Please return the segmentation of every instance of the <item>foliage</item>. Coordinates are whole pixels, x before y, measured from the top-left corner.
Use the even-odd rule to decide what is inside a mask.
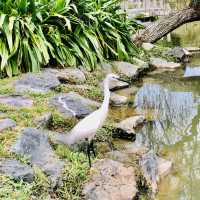
[[[97,62],[102,62],[106,59],[119,59],[128,60],[130,55],[134,55],[137,51],[137,49],[131,40],[131,34],[138,28],[137,24],[128,20],[126,14],[120,10],[119,4],[119,0],[49,0],[3,0],[0,4],[0,59],[1,57],[0,71],[5,73],[9,76],[15,75],[21,72],[26,72],[30,71],[35,72],[39,71],[40,67],[50,63],[59,64],[63,66],[72,66],[83,65],[89,70],[94,70]]]
[[[57,189],[56,194],[62,199],[79,200],[81,195],[83,183],[87,180],[88,166],[88,161],[86,156],[82,153],[75,152],[71,152],[66,146],[60,145],[59,144],[56,148],[56,152],[61,158],[66,159],[70,161],[65,167],[65,169],[63,175],[63,187]]]
[[[0,185],[0,199],[3,200],[13,199],[14,200],[16,199],[25,200],[29,199],[30,195],[31,195],[32,189],[33,186],[31,184],[25,183],[21,181],[22,182],[15,182],[7,177],[2,175],[0,175],[1,180]]]
[[[62,175],[63,184],[60,185],[53,191],[49,189],[49,183],[46,175],[40,169],[35,166],[32,166],[35,172],[35,178],[34,182],[30,183],[26,183],[22,181],[13,180],[3,175],[0,176],[1,181],[0,184],[0,199],[3,200],[31,200],[35,199],[42,200],[52,199],[63,200],[78,200],[82,199],[81,196],[82,187],[86,179],[89,170],[87,157],[82,153],[73,152],[63,145],[51,145],[55,148],[55,153],[62,159],[67,162]],[[11,146],[15,143],[16,139],[24,127],[33,127],[35,119],[47,112],[51,112],[53,116],[52,124],[52,129],[58,131],[64,132],[72,128],[77,121],[74,119],[66,119],[61,116],[57,112],[55,108],[49,106],[48,102],[51,97],[56,95],[53,91],[46,94],[26,93],[25,95],[30,98],[35,102],[32,108],[22,108],[18,109],[14,107],[3,105],[5,104],[0,104],[0,111],[4,113],[7,117],[12,119],[16,121],[17,126],[13,129],[4,130],[0,136],[0,157],[13,158],[19,160],[23,163],[27,163],[27,158],[19,156],[12,154],[10,150]],[[17,78],[15,77],[13,78],[8,78],[0,80],[0,94],[4,95],[13,93],[12,86],[11,82]],[[53,136],[54,132],[49,132],[49,137]]]

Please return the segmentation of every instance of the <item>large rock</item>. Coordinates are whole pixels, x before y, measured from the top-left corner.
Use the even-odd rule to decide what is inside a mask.
[[[34,123],[37,128],[47,128],[49,127],[51,123],[53,118],[52,113],[44,113],[43,115],[39,117],[34,120]]]
[[[116,125],[116,128],[113,134],[114,137],[124,138],[127,139],[131,139],[131,140],[135,139],[135,135],[138,131],[138,130],[142,128],[146,121],[146,120],[143,115],[140,115],[136,116],[130,117],[122,121]]]
[[[157,192],[158,186],[157,184],[159,180],[158,169],[157,156],[152,152],[148,152],[148,153],[142,156],[140,160],[140,164],[143,175],[146,180],[148,185],[152,188],[152,192],[155,194]]]
[[[113,66],[115,70],[123,76],[127,77],[129,79],[134,80],[132,79],[137,79],[139,75],[140,72],[144,70],[136,65],[131,64],[131,63],[119,61],[116,61],[112,63]]]
[[[172,56],[182,61],[186,61],[186,58],[188,61],[188,57],[191,56],[191,53],[185,49],[181,47],[176,47],[172,49],[171,49],[165,53],[169,56]]]
[[[124,105],[128,103],[128,98],[124,96],[116,94],[117,93],[111,93],[110,101],[111,105],[115,106],[119,106]]]
[[[97,109],[100,105],[99,103],[83,97],[78,94],[74,92],[70,92],[68,93],[60,94],[52,98],[50,101],[51,104],[57,107],[58,111],[67,117],[71,117],[84,118],[84,117],[92,112]]]
[[[100,160],[96,162],[93,166],[95,173],[91,174],[91,176],[89,182],[85,184],[83,191],[86,200],[130,200],[134,198],[137,193],[135,176],[133,167],[125,167],[122,163],[108,159],[103,159],[105,160]]]
[[[28,108],[32,107],[33,103],[34,102],[30,99],[20,95],[8,95],[4,96],[0,96],[0,104],[6,104],[6,105],[14,107],[19,108],[25,107]]]
[[[116,79],[114,79],[110,81],[109,85],[109,89],[112,91],[113,91],[126,88],[130,86],[129,85],[127,82],[118,80]]]
[[[146,62],[142,60],[135,57],[133,57],[132,60],[132,62],[140,68],[140,73],[144,71],[145,72],[149,70],[149,64]]]
[[[20,161],[12,159],[2,158],[0,160],[0,173],[4,174],[11,177],[11,178],[16,180],[18,181],[22,180],[31,183],[34,179],[34,173],[30,166],[26,165],[27,164],[22,164]]]
[[[16,122],[14,120],[7,118],[5,119],[0,119],[0,132],[1,132],[6,129],[13,128],[16,126]]]
[[[59,159],[53,151],[49,143],[47,134],[37,129],[31,128],[27,128],[23,130],[23,131],[17,140],[17,141],[12,147],[11,151],[22,156],[24,156],[30,159],[30,162],[34,165],[38,166],[49,178],[52,187],[55,187],[59,182],[64,165],[64,162],[60,160]]]
[[[83,84],[86,80],[86,78],[84,74],[80,69],[74,68],[67,68],[58,70],[56,69],[49,68],[45,69],[45,72],[53,73],[61,82],[64,82],[74,84]]]
[[[102,63],[101,66],[103,70],[107,73],[112,73],[113,69],[112,65],[109,63]]]
[[[180,68],[181,66],[181,64],[179,63],[171,62],[167,62],[169,61],[159,58],[150,58],[150,65],[155,68],[164,68],[173,69]]]
[[[21,93],[26,92],[45,93],[55,88],[60,85],[60,81],[58,79],[55,74],[47,72],[43,72],[38,74],[28,73],[23,76],[21,80],[17,80],[14,84],[16,91],[17,92]]]
[[[147,182],[151,188],[153,193],[155,194],[157,192],[158,188],[158,183],[160,178],[162,178],[168,174],[169,174],[170,171],[172,167],[172,162],[159,157],[154,153],[151,151],[142,156],[140,160],[140,165],[144,176]]]
[[[200,47],[185,47],[186,50],[192,53],[195,53],[200,52]]]
[[[189,78],[200,77],[200,67],[186,67],[184,75],[185,78]]]

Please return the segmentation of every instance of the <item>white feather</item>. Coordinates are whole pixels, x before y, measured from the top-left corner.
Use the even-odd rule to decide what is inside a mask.
[[[88,139],[89,141],[94,138],[95,135],[98,129],[102,127],[104,122],[106,118],[108,113],[109,101],[110,97],[109,84],[110,80],[117,78],[119,78],[117,75],[113,74],[108,74],[104,81],[104,100],[101,107],[100,108],[84,118],[71,130],[69,134],[65,135],[63,136],[65,137],[60,137],[59,142],[61,142],[68,145],[71,145],[85,139]]]

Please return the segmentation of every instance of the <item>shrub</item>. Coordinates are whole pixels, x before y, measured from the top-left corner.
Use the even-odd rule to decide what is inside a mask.
[[[137,49],[131,40],[131,35],[138,27],[136,23],[128,20],[126,14],[120,10],[119,4],[119,0],[49,0],[4,0],[0,2],[0,60],[1,58],[0,73],[4,72],[9,76],[15,75],[21,72],[35,72],[39,71],[41,67],[50,63],[57,64],[64,66],[72,66],[83,65],[89,70],[94,70],[97,62],[102,62],[106,59],[115,59],[128,60],[130,55],[134,55],[137,51]]]

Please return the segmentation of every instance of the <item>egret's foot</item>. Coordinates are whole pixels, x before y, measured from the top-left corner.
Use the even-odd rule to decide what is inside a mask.
[[[94,141],[92,140],[90,144],[90,147],[92,152],[94,156],[95,157],[96,157],[96,153],[94,147]]]
[[[90,145],[88,141],[87,148],[87,153],[89,164],[90,169],[91,168],[91,164],[90,151]]]
[[[88,158],[89,166],[91,169],[91,163],[90,150],[90,143],[87,138],[85,140],[87,141],[86,150],[86,151]]]

